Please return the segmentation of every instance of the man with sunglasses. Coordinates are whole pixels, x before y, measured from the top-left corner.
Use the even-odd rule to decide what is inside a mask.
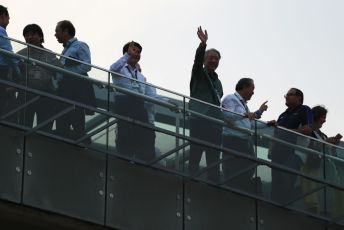
[[[303,104],[304,97],[302,91],[296,88],[290,88],[285,97],[285,104],[288,108],[279,117],[276,123],[276,125],[304,135],[310,135],[312,131],[311,126],[313,122],[313,117],[311,109],[307,106]],[[272,182],[271,195],[273,200],[282,203],[287,203],[293,199],[295,192],[296,175],[278,170],[272,170]],[[272,162],[282,165],[295,170],[300,170],[302,163],[301,158],[295,154],[295,149],[284,144],[278,143],[273,143],[270,147],[270,152],[269,156]],[[284,129],[275,128],[274,136],[281,140],[282,140],[291,144],[296,144],[297,142],[298,135],[292,132],[287,131]]]

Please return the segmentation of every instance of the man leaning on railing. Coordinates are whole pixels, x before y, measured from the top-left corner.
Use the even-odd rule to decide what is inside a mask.
[[[255,87],[254,82],[251,78],[243,78],[238,81],[235,88],[236,92],[234,94],[230,94],[225,97],[222,102],[222,107],[230,111],[224,111],[224,120],[228,123],[228,127],[224,127],[223,132],[223,147],[240,152],[240,153],[255,156],[253,142],[251,133],[241,131],[235,128],[243,128],[250,131],[255,129],[255,124],[254,119],[260,119],[263,112],[267,110],[267,100],[262,104],[259,109],[254,112],[250,112],[247,103],[251,98],[253,96]],[[225,181],[229,179],[229,184],[239,187],[247,191],[253,188],[252,177],[255,171],[255,168],[253,163],[247,160],[241,158],[233,157],[224,151],[223,155],[223,159],[226,159],[222,166]],[[246,172],[242,173],[237,178],[230,178],[242,170],[246,170]],[[261,125],[266,128],[266,124],[262,123],[256,123]]]
[[[338,171],[334,160],[329,157],[329,155],[336,155],[336,149],[334,145],[339,145],[342,135],[338,133],[336,136],[329,137],[320,130],[326,121],[327,109],[322,106],[316,106],[312,108],[314,120],[312,127],[312,137],[318,139],[318,141],[311,139],[309,143],[309,148],[316,150],[319,154],[306,154],[305,162],[301,170],[303,173],[319,178],[325,177],[328,182],[339,184],[342,176]],[[315,192],[305,197],[304,200],[305,210],[319,214],[326,210],[327,210],[332,214],[339,215],[343,200],[342,192],[340,192],[335,189],[328,189],[326,192],[326,209],[324,206],[324,192]],[[301,187],[303,194],[316,189],[319,185],[315,182],[305,178],[301,178]],[[327,145],[325,142],[329,143],[333,145]],[[324,155],[320,155],[321,152]]]
[[[312,131],[311,126],[313,122],[313,117],[311,109],[307,106],[303,104],[304,99],[303,92],[296,88],[290,88],[285,96],[285,105],[288,107],[286,111],[281,114],[277,120],[276,125],[286,128],[305,135],[310,135]],[[273,200],[281,203],[290,201],[295,197],[296,193],[295,185],[296,179],[296,175],[274,170],[272,170],[272,177],[271,196]],[[281,164],[282,165],[295,170],[300,170],[303,164],[301,158],[295,154],[295,149],[285,145],[277,143],[273,143],[270,147],[269,152],[269,157],[273,163]],[[288,132],[282,129],[276,128],[274,135],[278,138],[296,145],[298,136],[292,132]]]
[[[60,61],[66,70],[88,77],[88,73],[91,69],[91,58],[90,50],[87,44],[78,40],[75,36],[75,29],[73,25],[70,21],[65,20],[58,22],[55,31],[55,35],[59,43],[62,43],[64,47]],[[92,83],[90,82],[65,73],[59,83],[58,92],[59,96],[95,107],[96,105],[94,89]],[[56,128],[58,133],[68,138],[78,139],[85,135],[85,115],[92,115],[92,112],[81,108],[77,108],[73,111],[68,113],[56,120]],[[86,64],[79,62],[80,61],[85,62]],[[73,129],[71,131],[71,125]],[[89,140],[85,142],[89,143]]]
[[[33,46],[28,46],[17,52],[19,54],[32,60],[38,60],[58,67],[60,64],[55,54],[53,54],[43,46],[44,40],[44,35],[40,26],[36,24],[29,24],[23,28],[23,35],[26,42]],[[53,94],[54,94],[56,89],[53,84],[56,74],[56,72],[50,69],[31,63],[24,62],[20,64],[21,80],[22,84],[26,85],[30,88]],[[25,126],[34,127],[34,116],[36,115],[37,126],[38,125],[52,117],[56,113],[54,106],[52,106],[52,100],[47,97],[42,97],[37,101],[25,108],[25,114],[21,113],[20,120]],[[18,91],[18,100],[20,104],[26,103],[39,95],[22,91]],[[48,123],[50,124],[45,125],[42,129],[48,132],[52,130],[53,122]]]

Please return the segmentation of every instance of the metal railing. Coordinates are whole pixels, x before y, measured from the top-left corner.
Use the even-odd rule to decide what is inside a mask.
[[[278,206],[287,206],[288,209],[300,211],[317,218],[329,221],[333,221],[330,217],[312,213],[289,206],[291,201],[284,204],[277,202],[265,197],[235,188],[229,188],[219,183],[216,183],[200,177],[216,166],[224,163],[228,158],[224,157],[214,164],[205,166],[195,175],[191,175],[184,169],[182,171],[161,166],[158,162],[188,147],[190,143],[218,150],[220,152],[228,153],[232,156],[252,162],[257,166],[266,166],[272,169],[298,176],[320,184],[325,187],[329,187],[340,191],[344,191],[344,185],[326,180],[326,177],[316,177],[284,165],[278,164],[265,159],[261,159],[257,156],[251,156],[236,150],[229,149],[204,141],[191,137],[186,134],[188,130],[187,119],[191,115],[205,119],[217,125],[230,128],[247,134],[257,139],[261,138],[266,140],[271,143],[277,143],[295,150],[301,151],[306,155],[318,155],[324,158],[340,162],[344,161],[336,156],[330,155],[326,153],[280,139],[256,129],[252,130],[229,126],[226,122],[194,111],[187,108],[186,100],[193,100],[215,109],[224,111],[224,109],[202,101],[150,84],[142,83],[182,98],[181,102],[182,106],[175,107],[176,105],[123,88],[111,84],[110,79],[110,74],[114,74],[122,77],[126,77],[93,65],[89,65],[93,68],[103,71],[108,77],[105,88],[107,93],[106,104],[110,104],[110,96],[112,92],[118,92],[140,98],[147,102],[169,109],[174,112],[169,113],[177,120],[183,120],[184,127],[175,126],[175,131],[173,131],[117,114],[109,109],[105,110],[36,89],[29,86],[6,80],[0,80],[0,84],[12,87],[18,91],[22,91],[36,95],[37,98],[27,102],[6,113],[0,117],[0,123],[25,130],[27,135],[37,133],[73,144],[84,145],[81,142],[106,130],[110,127],[115,125],[118,120],[126,121],[161,134],[176,138],[176,143],[175,148],[171,149],[160,156],[148,162],[126,156],[119,153],[113,153],[111,148],[97,148],[98,145],[91,145],[86,147],[108,154],[111,153],[122,159],[157,168],[194,180],[198,180],[260,200],[268,202]],[[79,108],[90,110],[103,117],[103,121],[99,120],[97,124],[93,126],[94,130],[79,139],[75,140],[59,135],[54,134],[41,130],[45,125],[76,109]],[[61,111],[46,121],[34,127],[30,127],[6,120],[7,118],[16,113],[29,107],[33,103],[43,97],[70,105],[67,109]],[[33,59],[28,56],[23,56],[1,49],[0,53],[9,57],[19,59],[28,64],[33,63],[61,74],[67,74],[85,81],[85,76],[68,71],[60,67],[49,64],[39,60]],[[310,141],[319,143],[330,148],[334,148],[338,151],[344,151],[344,148],[325,143],[313,138],[278,127],[268,129],[277,129],[294,136],[306,139]],[[89,78],[86,80],[99,87],[105,83]],[[32,46],[16,40],[10,39],[23,45]],[[184,129],[182,133],[178,132],[180,128]],[[181,161],[186,163],[187,157]],[[49,52],[43,49],[39,49],[44,52]],[[299,195],[298,200],[304,197]],[[180,139],[183,143],[178,145]],[[50,51],[53,55],[59,55]],[[99,119],[96,115],[93,119]],[[81,64],[88,64],[80,61]],[[255,121],[256,126],[259,121]],[[109,135],[107,130],[106,136]],[[115,120],[110,121],[110,118]]]

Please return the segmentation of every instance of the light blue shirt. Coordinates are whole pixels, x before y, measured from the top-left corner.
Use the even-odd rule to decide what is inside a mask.
[[[91,64],[91,57],[90,50],[87,44],[83,42],[77,40],[77,38],[73,38],[66,42],[62,55],[76,59],[87,63]],[[76,73],[84,75],[91,70],[91,66],[83,64],[79,64],[77,65],[69,66],[65,66],[65,69],[70,71]],[[60,58],[60,64],[65,65],[66,60],[65,56]]]
[[[135,92],[140,93],[153,98],[161,100],[167,103],[169,99],[157,94],[156,88],[150,85],[145,84],[143,83],[147,83],[146,77],[136,68],[134,68],[127,64],[129,58],[129,54],[125,53],[122,57],[110,66],[110,71],[118,73],[128,77],[128,78],[116,75],[117,74],[112,74],[113,83],[117,86],[134,91]],[[147,112],[148,116],[149,123],[154,124],[155,118],[155,104],[150,102],[145,102],[145,108]],[[117,95],[124,95],[121,93],[117,93]],[[136,79],[139,81],[130,80],[132,79]]]
[[[113,84],[117,86],[137,92],[137,93],[146,94],[146,85],[144,84],[139,83],[142,82],[146,83],[146,79],[144,75],[139,71],[131,66],[127,64],[127,62],[129,58],[129,54],[125,53],[122,57],[110,66],[110,71],[118,73],[128,77],[129,78],[127,78],[113,74],[112,75]],[[132,80],[130,79],[136,79],[139,81]]]
[[[13,52],[13,49],[9,39],[7,39],[8,37],[6,30],[2,27],[0,25],[0,48],[8,51]],[[15,66],[17,72],[18,71],[19,71],[18,66],[19,60],[18,60],[14,58],[7,57],[6,55],[0,55],[0,65],[8,65]]]
[[[224,111],[224,114],[225,120],[230,121],[234,127],[240,127],[245,128],[251,130],[255,127],[255,121],[244,117],[249,111],[249,109],[247,105],[247,103],[241,96],[238,92],[234,92],[236,93],[228,95],[223,99],[222,103],[222,107],[232,112]],[[226,135],[238,136],[244,138],[248,138],[249,134],[245,132],[241,132],[236,130],[225,126],[223,129],[223,134]],[[262,123],[258,122],[257,123],[257,127],[260,128],[265,127],[266,125]],[[262,113],[260,110],[256,111],[257,117],[258,119]]]

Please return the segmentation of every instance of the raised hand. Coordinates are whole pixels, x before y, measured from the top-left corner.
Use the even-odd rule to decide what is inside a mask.
[[[269,101],[265,101],[260,107],[259,109],[261,112],[266,111],[268,107],[267,102]]]
[[[203,31],[201,25],[199,28],[198,26],[197,34],[199,38],[203,44],[207,44],[206,43],[208,39],[207,29],[206,31],[205,29],[203,33]]]
[[[330,137],[326,139],[326,141],[332,144],[337,145],[340,143],[340,139],[339,139],[335,137]]]

